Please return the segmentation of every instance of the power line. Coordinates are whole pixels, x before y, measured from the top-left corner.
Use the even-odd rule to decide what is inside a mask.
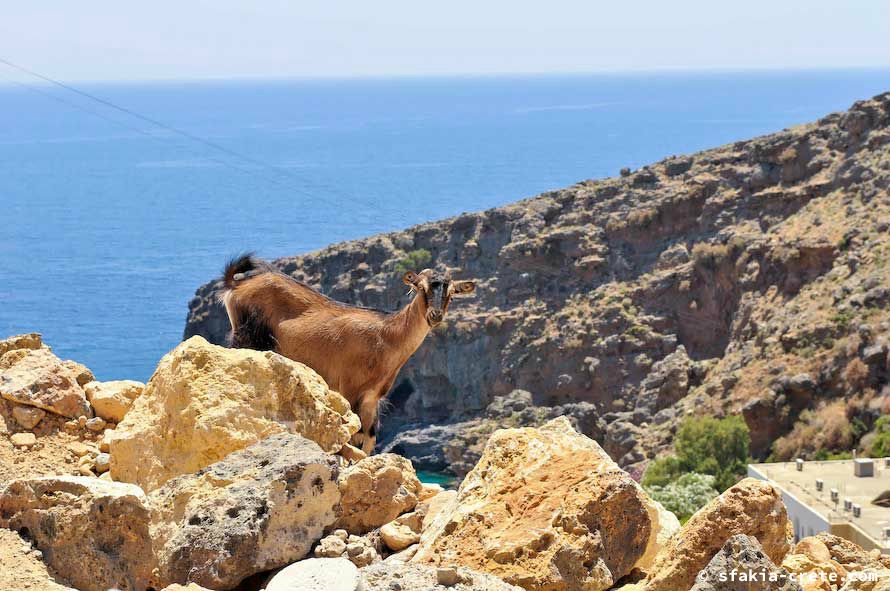
[[[142,135],[160,143],[165,144],[169,143],[165,139],[147,131],[145,129],[127,124],[122,121],[109,117],[98,111],[93,110],[49,92],[44,91],[35,86],[20,82],[8,76],[3,76],[8,82],[26,90],[32,92],[81,112],[85,113],[111,123],[122,127],[128,130]],[[251,174],[251,171],[239,167],[221,159],[216,158],[212,156],[205,156],[201,155],[211,161],[244,173]],[[278,182],[274,179],[268,179],[274,182]]]
[[[295,182],[305,183],[305,179],[295,176],[286,171],[229,148],[135,111],[39,73],[30,69],[0,57],[0,63],[107,107],[198,143],[261,168],[268,169]],[[134,128],[92,111],[80,108],[49,93],[41,93],[75,108],[123,126],[132,131]],[[365,208],[373,208],[375,212],[387,213],[386,208],[365,203],[339,192],[340,198]],[[281,185],[328,205],[337,206],[299,186]],[[250,174],[251,170],[234,166],[227,162],[210,158],[215,162],[219,162],[236,170]],[[156,139],[161,139],[143,130],[137,131]],[[267,180],[282,185],[276,179],[267,176]],[[326,187],[329,192],[338,193]],[[24,85],[15,81],[19,86]]]

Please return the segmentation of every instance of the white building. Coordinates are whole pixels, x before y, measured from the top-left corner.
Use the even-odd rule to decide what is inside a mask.
[[[890,459],[859,459],[831,461],[806,461],[754,464],[748,466],[748,476],[771,482],[781,491],[797,540],[824,531],[849,539],[866,549],[880,549],[882,553],[890,553],[890,508],[874,504],[873,501],[882,495],[890,496]]]

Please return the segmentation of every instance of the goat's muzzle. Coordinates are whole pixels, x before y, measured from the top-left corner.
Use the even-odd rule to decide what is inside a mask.
[[[428,323],[431,327],[436,325],[440,323],[443,319],[444,315],[442,311],[436,309],[432,309],[427,312],[426,319]]]

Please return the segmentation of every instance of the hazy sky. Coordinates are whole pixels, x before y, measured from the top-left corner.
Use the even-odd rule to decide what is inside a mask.
[[[145,3],[116,0],[27,0],[5,3],[0,26],[0,56],[65,80],[159,79],[517,73],[706,68],[859,67],[890,66],[890,0],[686,0],[662,1],[529,0],[373,1],[221,0],[153,0]]]

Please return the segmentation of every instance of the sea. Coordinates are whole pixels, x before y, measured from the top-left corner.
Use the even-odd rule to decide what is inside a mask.
[[[688,153],[802,124],[890,89],[890,70],[654,73],[542,76],[67,84],[62,86],[34,80],[0,84],[0,337],[37,330],[60,356],[87,364],[99,379],[149,379],[159,359],[180,341],[190,299],[199,285],[218,275],[227,257],[247,250],[269,258],[311,251],[335,242],[388,231],[465,212],[486,209],[584,180],[607,177],[672,155]]]

